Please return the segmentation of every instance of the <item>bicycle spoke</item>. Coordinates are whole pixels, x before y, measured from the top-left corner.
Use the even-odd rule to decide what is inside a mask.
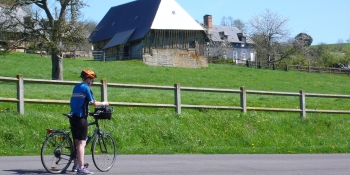
[[[70,150],[72,144],[70,139],[68,137],[68,140],[64,134],[53,134],[48,137],[47,138],[43,144],[41,152],[41,157],[42,163],[45,169],[50,172],[53,173],[60,173],[66,170],[70,164],[72,160],[71,157],[71,148]]]
[[[101,171],[108,171],[114,164],[116,158],[116,154],[117,154],[115,141],[111,135],[107,133],[98,136],[97,137],[94,142],[92,148],[92,154],[94,163],[97,169]]]

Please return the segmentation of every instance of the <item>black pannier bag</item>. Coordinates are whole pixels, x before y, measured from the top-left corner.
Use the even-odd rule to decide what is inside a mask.
[[[109,106],[97,106],[99,107],[95,107],[95,110],[93,114],[92,112],[92,116],[93,116],[97,119],[106,119],[110,120],[112,116],[113,110],[113,108]]]

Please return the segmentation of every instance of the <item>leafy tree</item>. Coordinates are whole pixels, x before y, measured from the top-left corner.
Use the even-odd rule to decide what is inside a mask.
[[[10,5],[14,3],[16,1],[14,0],[2,0],[1,4],[6,5]]]
[[[27,36],[26,40],[35,41],[38,45],[47,46],[51,54],[52,68],[52,80],[63,80],[63,62],[62,51],[66,49],[74,43],[80,43],[86,40],[88,37],[83,31],[85,25],[76,21],[80,16],[80,9],[86,5],[85,3],[79,0],[16,0],[12,5],[11,10],[15,10],[21,7],[30,5],[34,9],[34,13],[29,15],[27,22],[23,22],[23,20],[15,16],[12,16],[12,20],[16,22],[16,25],[21,26],[25,29],[23,32]]]
[[[242,31],[243,32],[247,31],[247,28],[245,23],[239,19],[235,19],[233,22],[232,26],[235,27],[236,27]]]
[[[299,33],[295,38],[295,40],[299,43],[304,47],[307,47],[311,45],[313,41],[313,38],[309,35],[305,33]]]
[[[319,66],[332,67],[336,64],[340,63],[342,58],[341,59],[341,54],[338,54],[334,52],[330,46],[324,43],[322,43],[314,47],[310,48],[310,55],[311,59],[313,59],[315,64]]]

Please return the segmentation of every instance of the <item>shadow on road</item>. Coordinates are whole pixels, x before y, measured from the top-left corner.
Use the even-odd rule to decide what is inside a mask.
[[[13,169],[11,170],[1,170],[4,172],[13,172],[10,174],[38,174],[47,175],[51,175],[51,173],[50,173],[45,170],[40,170],[24,169]],[[66,172],[62,173],[60,174],[70,174]],[[9,173],[4,173],[7,174]],[[0,174],[2,174],[1,172]]]

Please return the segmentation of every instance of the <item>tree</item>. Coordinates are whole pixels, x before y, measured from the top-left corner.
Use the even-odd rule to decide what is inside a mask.
[[[221,25],[224,26],[228,26],[229,25],[228,18],[227,19],[224,15],[221,20]]]
[[[14,1],[16,0],[2,0],[1,4],[6,5],[10,5],[16,2]]]
[[[242,21],[240,19],[236,19],[233,21],[233,25],[231,26],[236,27],[239,29],[243,32],[247,31],[246,26],[246,24]]]
[[[299,33],[295,38],[295,40],[299,43],[304,47],[307,47],[311,45],[313,41],[313,38],[309,35],[305,33]]]
[[[313,40],[311,36],[305,33],[300,33],[296,36],[295,36],[293,45],[296,50],[295,51],[295,52],[299,52],[304,62],[305,58],[308,62],[308,64],[310,63],[311,59],[309,58],[310,54],[310,51],[309,46],[312,44]]]
[[[13,20],[13,18],[22,18],[22,20],[25,16],[24,17],[25,11],[21,8],[17,8],[11,11],[11,7],[5,4],[11,3],[10,1],[5,1],[4,4],[0,6],[0,54],[5,56],[8,53],[12,50],[16,48],[20,48],[23,44],[25,41],[25,37],[24,33],[19,31],[23,31],[23,27],[20,26],[16,20]]]
[[[259,15],[256,15],[249,21],[251,37],[255,43],[255,50],[256,48],[258,58],[263,61],[270,63],[278,61],[276,57],[283,55],[282,51],[286,53],[283,54],[290,54],[290,51],[285,52],[284,47],[290,47],[291,43],[287,42],[290,34],[290,32],[287,28],[287,22],[290,20],[287,18],[282,18],[278,13],[274,13],[267,9],[267,10]]]
[[[85,27],[76,21],[80,16],[80,9],[86,5],[85,3],[79,0],[15,0],[12,6],[12,11],[20,7],[31,5],[34,12],[28,19],[29,22],[21,22],[22,20],[16,17],[12,17],[14,21],[25,29],[23,32],[30,36],[29,40],[34,41],[38,45],[44,45],[48,47],[51,54],[52,68],[52,80],[63,80],[63,62],[62,51],[74,43],[79,43],[85,41],[88,36],[83,32],[80,31]]]
[[[246,27],[245,23],[241,20],[240,19],[236,19],[234,20],[231,16],[227,17],[223,16],[221,20],[221,25],[226,26],[236,27],[243,32],[244,31],[246,31]]]
[[[336,47],[338,51],[342,51],[344,47],[344,43],[343,39],[338,39],[338,41],[336,45]]]

